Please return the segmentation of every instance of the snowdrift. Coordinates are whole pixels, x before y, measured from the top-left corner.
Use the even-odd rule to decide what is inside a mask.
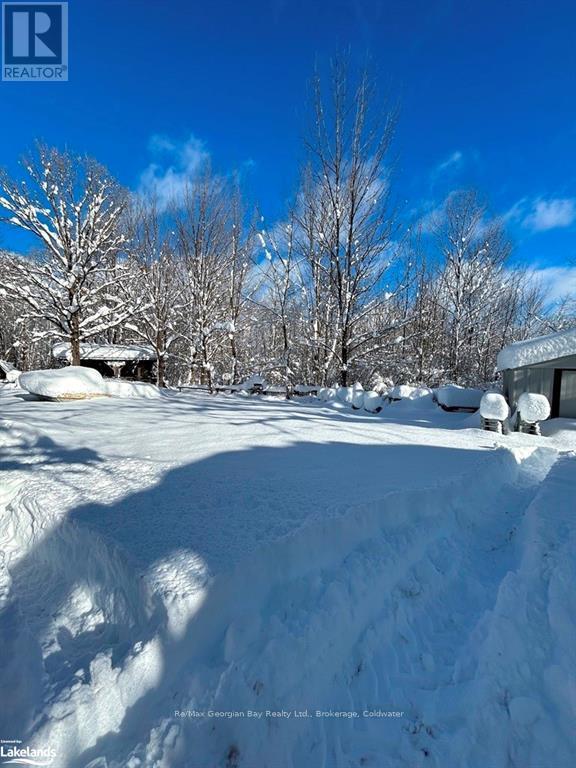
[[[104,389],[106,394],[112,397],[146,399],[155,399],[163,397],[166,393],[151,383],[126,381],[118,379],[104,379]]]

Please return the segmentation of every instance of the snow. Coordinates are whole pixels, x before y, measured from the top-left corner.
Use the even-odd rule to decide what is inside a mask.
[[[411,399],[412,394],[416,388],[405,384],[394,386],[388,393],[388,397],[393,400]]]
[[[574,678],[576,524],[572,513],[576,479],[576,424],[565,419],[546,422],[548,438],[516,433],[505,437],[471,428],[478,416],[417,407],[417,400],[388,404],[377,417],[330,402],[184,393],[151,399],[112,398],[56,403],[26,400],[17,389],[0,390],[0,446],[5,470],[0,498],[0,696],[11,705],[0,709],[0,732],[14,734],[32,748],[52,747],[59,765],[99,768],[220,768],[349,766],[507,768],[511,765],[569,767],[576,747],[571,706]]]
[[[105,392],[108,396],[124,398],[141,398],[150,399],[159,398],[165,395],[163,391],[153,384],[145,382],[135,382],[118,379],[104,379],[104,384]]]
[[[517,408],[523,420],[529,423],[534,423],[548,419],[550,415],[550,405],[548,399],[544,395],[533,393],[522,393],[518,399]]]
[[[121,361],[156,360],[156,355],[151,347],[144,345],[126,345],[82,343],[80,346],[80,353],[81,359],[97,360],[102,361]],[[55,359],[66,360],[71,361],[71,355],[70,344],[64,342],[53,345],[52,350],[52,354]]]
[[[447,385],[434,390],[438,403],[445,408],[479,408],[484,393],[482,389],[466,388],[456,385]]]
[[[502,349],[499,353],[497,359],[497,367],[499,371],[537,364],[566,356],[576,355],[576,328],[569,330],[514,343]]]
[[[5,377],[6,382],[11,383],[16,383],[22,373],[18,370],[14,368],[7,371]]]
[[[20,374],[19,379],[19,386],[29,393],[41,397],[56,399],[71,399],[101,396],[106,395],[104,380],[98,371],[88,368],[77,366],[69,366],[65,368],[33,371]]]
[[[508,418],[510,411],[509,407],[503,395],[495,392],[486,392],[482,397],[480,404],[480,414],[485,419],[503,421]]]
[[[382,396],[378,393],[373,391],[363,392],[363,407],[367,412],[375,413],[382,409],[383,403]]]

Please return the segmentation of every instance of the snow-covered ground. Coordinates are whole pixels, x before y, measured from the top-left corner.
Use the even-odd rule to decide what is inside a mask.
[[[54,749],[57,768],[135,768],[139,766],[186,768],[419,768],[565,768],[576,754],[575,719],[576,423],[557,420],[544,424],[544,437],[517,434],[505,437],[478,430],[479,416],[443,412],[428,400],[391,403],[378,416],[352,410],[343,404],[190,393],[153,399],[103,399],[74,402],[42,402],[8,385],[0,390],[0,457],[4,471],[0,497],[0,737],[20,739],[29,747]]]

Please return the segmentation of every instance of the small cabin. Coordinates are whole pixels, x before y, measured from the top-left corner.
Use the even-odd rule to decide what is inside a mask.
[[[551,405],[551,417],[576,418],[576,329],[530,339],[512,344],[502,349],[497,357],[497,369],[502,373],[504,394],[511,408],[515,408],[521,393],[528,392],[546,395]]]
[[[80,348],[80,365],[98,370],[103,377],[115,377],[138,381],[154,381],[154,367],[157,359],[153,349],[146,345],[131,345],[88,343],[81,343]],[[65,364],[70,364],[71,360],[70,343],[57,343],[52,348],[52,355],[55,361]]]

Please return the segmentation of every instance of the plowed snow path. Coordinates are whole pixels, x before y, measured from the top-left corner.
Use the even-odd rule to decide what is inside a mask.
[[[537,520],[544,516],[555,531],[554,498],[563,510],[574,497],[574,457],[558,457],[558,442],[525,436],[502,438],[467,427],[471,419],[440,412],[389,412],[401,414],[403,423],[303,403],[185,396],[159,401],[56,404],[24,401],[14,393],[1,393],[0,406],[6,421],[0,451],[8,480],[3,487],[0,539],[3,549],[0,576],[0,688],[10,707],[2,709],[0,728],[34,745],[52,744],[62,766],[159,766],[185,768],[295,768],[457,766],[540,768],[542,754],[555,756],[547,768],[563,768],[573,746],[560,705],[571,684],[568,636],[574,625],[563,615],[573,523],[566,512],[549,552]],[[392,709],[404,712],[401,718],[181,719],[174,710],[214,710]],[[523,636],[540,649],[535,657],[523,642]]]

